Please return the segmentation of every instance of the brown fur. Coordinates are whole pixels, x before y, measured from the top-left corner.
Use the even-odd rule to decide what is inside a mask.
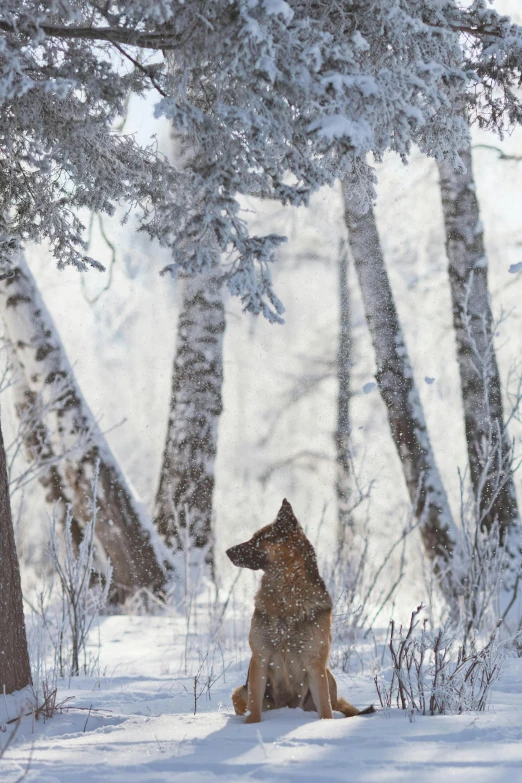
[[[236,566],[264,570],[260,588],[255,598],[255,609],[251,624],[249,639],[252,654],[246,684],[235,689],[231,696],[236,714],[241,715],[250,712],[245,723],[260,722],[262,711],[284,707],[299,707],[308,711],[317,711],[320,718],[333,718],[332,710],[340,711],[347,717],[374,712],[373,706],[361,712],[337,694],[336,680],[327,666],[331,641],[332,601],[318,570],[315,552],[293,513],[292,507],[285,498],[274,523],[259,530],[249,541],[227,550],[227,555]]]

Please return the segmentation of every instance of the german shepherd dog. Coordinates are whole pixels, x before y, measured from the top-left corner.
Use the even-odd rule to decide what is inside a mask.
[[[332,719],[334,709],[349,717],[374,712],[373,706],[361,711],[338,696],[336,680],[327,666],[331,641],[332,601],[318,570],[316,554],[294,514],[290,503],[284,498],[275,522],[262,528],[248,541],[228,549],[226,553],[234,565],[264,572],[255,600],[255,608],[251,624],[249,641],[252,653],[246,684],[235,689],[232,696],[235,713],[241,716],[250,711],[245,723],[260,723],[262,711],[284,707],[299,707],[307,711],[317,711],[321,719]]]

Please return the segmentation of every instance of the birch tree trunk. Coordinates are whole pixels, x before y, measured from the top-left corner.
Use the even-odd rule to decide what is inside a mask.
[[[154,515],[157,529],[174,549],[184,549],[189,538],[190,546],[205,551],[206,562],[213,566],[212,506],[214,486],[214,467],[217,448],[217,437],[219,417],[222,411],[223,353],[223,340],[225,328],[225,314],[223,296],[218,276],[200,276],[183,280],[182,304],[179,318],[177,346],[173,369],[172,390],[166,440]],[[189,527],[187,532],[187,509],[189,516]]]
[[[338,388],[337,425],[335,440],[336,444],[336,465],[337,469],[336,488],[338,507],[339,541],[345,541],[348,530],[352,525],[350,510],[351,488],[351,471],[350,448],[351,429],[350,424],[350,406],[351,388],[350,381],[352,361],[352,343],[351,312],[348,282],[348,254],[346,245],[343,240],[339,250],[338,273],[339,307],[340,307],[339,340],[337,362]]]
[[[58,522],[63,527],[67,505],[73,505],[73,498],[60,473],[58,465],[60,455],[55,454],[45,421],[45,415],[47,411],[43,410],[39,396],[29,389],[25,381],[24,373],[15,351],[11,345],[11,362],[15,370],[16,380],[12,388],[13,403],[19,424],[16,440],[16,453],[23,446],[28,466],[27,470],[13,476],[13,465],[10,465],[9,475],[11,495],[27,482],[36,478],[44,490],[46,501],[58,517]],[[77,519],[73,518],[71,522],[71,530],[74,544],[77,549],[82,541],[82,531]]]
[[[0,692],[4,687],[8,694],[32,684],[25,628],[20,574],[12,521],[5,451],[2,431],[0,425]]]
[[[183,281],[181,310],[178,322],[177,345],[173,368],[172,385],[168,424],[154,514],[156,528],[173,550],[185,550],[185,567],[189,562],[187,548],[192,550],[192,565],[199,567],[204,559],[214,577],[213,496],[215,482],[214,469],[217,447],[218,424],[222,409],[223,362],[223,342],[225,327],[225,314],[222,284],[218,273],[220,250],[215,234],[207,228],[201,235],[202,246],[215,261],[215,269],[195,277],[186,277]],[[174,153],[179,169],[191,170],[201,153],[196,138],[189,141],[178,135],[173,125]],[[166,57],[171,74],[184,65],[176,61],[175,54],[171,53]],[[206,103],[206,97],[201,93],[197,99]]]
[[[499,521],[503,540],[507,530],[519,517],[511,464],[511,444],[505,427],[500,378],[493,341],[492,316],[488,286],[488,269],[483,230],[473,174],[471,150],[467,148],[459,152],[466,171],[457,171],[447,162],[438,162],[446,238],[446,247],[452,299],[453,320],[456,339],[466,437],[471,479],[484,527],[489,530],[495,519]]]
[[[57,469],[61,481],[52,485],[52,493],[64,492],[72,498],[73,514],[82,526],[90,517],[91,481],[96,463],[100,461],[97,502],[99,507],[97,535],[113,566],[115,599],[121,601],[141,588],[159,589],[164,585],[164,573],[159,564],[150,535],[152,526],[139,506],[90,410],[82,396],[54,325],[41,298],[25,260],[20,259],[11,276],[0,281],[0,295],[4,299],[2,314],[6,331],[23,371],[25,383],[30,393],[42,395],[44,404],[53,398],[46,415],[46,436],[54,453],[66,455]]]
[[[401,329],[386,269],[374,214],[371,208],[364,216],[355,212],[351,204],[349,183],[343,182],[346,227],[349,233],[349,242],[363,299],[366,317],[376,356],[377,371],[376,378],[381,396],[386,406],[391,433],[400,458],[407,487],[416,517],[420,522],[420,531],[425,550],[430,559],[449,561],[456,539],[456,530],[430,442],[422,407]]]

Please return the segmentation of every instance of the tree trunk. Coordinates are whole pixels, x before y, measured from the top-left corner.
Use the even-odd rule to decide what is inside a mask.
[[[432,449],[420,400],[399,321],[386,269],[374,214],[371,208],[364,216],[355,212],[351,204],[349,183],[343,182],[346,227],[349,233],[349,242],[362,294],[366,317],[376,355],[377,372],[376,378],[382,398],[386,406],[391,433],[400,458],[409,494],[416,517],[420,522],[420,532],[428,558],[449,561],[456,538],[456,532],[448,502]]]
[[[55,454],[65,455],[57,468],[60,479],[60,490],[72,498],[73,514],[82,526],[90,517],[91,482],[96,462],[100,461],[97,502],[99,507],[97,535],[113,567],[115,593],[112,598],[121,601],[141,588],[158,589],[164,585],[164,573],[159,564],[150,535],[152,527],[137,502],[77,385],[73,373],[54,325],[46,309],[25,261],[20,259],[11,276],[0,282],[0,295],[4,296],[3,318],[7,334],[24,373],[24,379],[29,392],[42,395],[43,404],[53,400],[46,410],[45,424],[50,446]]]
[[[170,412],[159,484],[156,500],[155,521],[158,530],[175,550],[184,549],[187,535],[191,546],[204,551],[206,562],[213,566],[212,504],[214,485],[214,465],[216,456],[218,423],[222,408],[223,361],[223,340],[225,328],[225,314],[222,290],[217,275],[209,277],[202,276],[184,279],[176,354],[174,362]],[[189,528],[187,532],[186,509],[189,515]]]
[[[511,464],[511,444],[505,427],[500,378],[493,341],[492,316],[488,286],[488,267],[481,221],[473,174],[471,150],[467,148],[459,152],[466,171],[457,171],[447,162],[439,162],[441,194],[446,234],[446,246],[458,359],[471,480],[484,527],[489,530],[495,519],[499,521],[502,537],[519,517]]]
[[[52,443],[45,422],[45,412],[42,408],[41,401],[38,395],[29,389],[25,381],[24,373],[15,351],[11,346],[11,361],[16,370],[16,381],[12,388],[13,401],[19,424],[16,440],[17,452],[20,444],[24,449],[29,472],[24,471],[16,476],[9,475],[11,496],[21,485],[36,478],[43,488],[46,501],[58,516],[58,522],[63,527],[67,505],[73,505],[73,499],[69,489],[65,486],[58,467],[59,456],[54,453]],[[74,546],[78,548],[82,539],[82,529],[76,518],[70,523]]]
[[[340,310],[339,339],[337,361],[338,391],[337,426],[335,439],[336,447],[336,465],[337,469],[336,486],[338,508],[339,542],[345,541],[348,531],[352,526],[352,520],[350,512],[350,503],[352,486],[350,450],[351,429],[350,424],[350,400],[351,394],[350,379],[352,363],[351,314],[350,299],[348,283],[348,253],[344,240],[339,248],[338,277],[339,303]]]
[[[0,692],[4,690],[8,694],[32,684],[24,618],[22,593],[19,566],[15,543],[11,511],[5,451],[2,432],[0,424]]]

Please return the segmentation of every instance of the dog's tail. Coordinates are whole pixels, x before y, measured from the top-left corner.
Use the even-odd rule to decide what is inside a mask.
[[[244,715],[247,711],[247,704],[248,696],[247,687],[246,685],[240,686],[235,689],[232,694],[232,700],[236,716],[237,715]]]
[[[360,710],[348,702],[343,697],[338,698],[336,706],[333,708],[338,711],[339,711],[347,717],[354,717],[360,715],[365,715],[374,713],[376,711],[374,706],[372,705],[363,710]]]

